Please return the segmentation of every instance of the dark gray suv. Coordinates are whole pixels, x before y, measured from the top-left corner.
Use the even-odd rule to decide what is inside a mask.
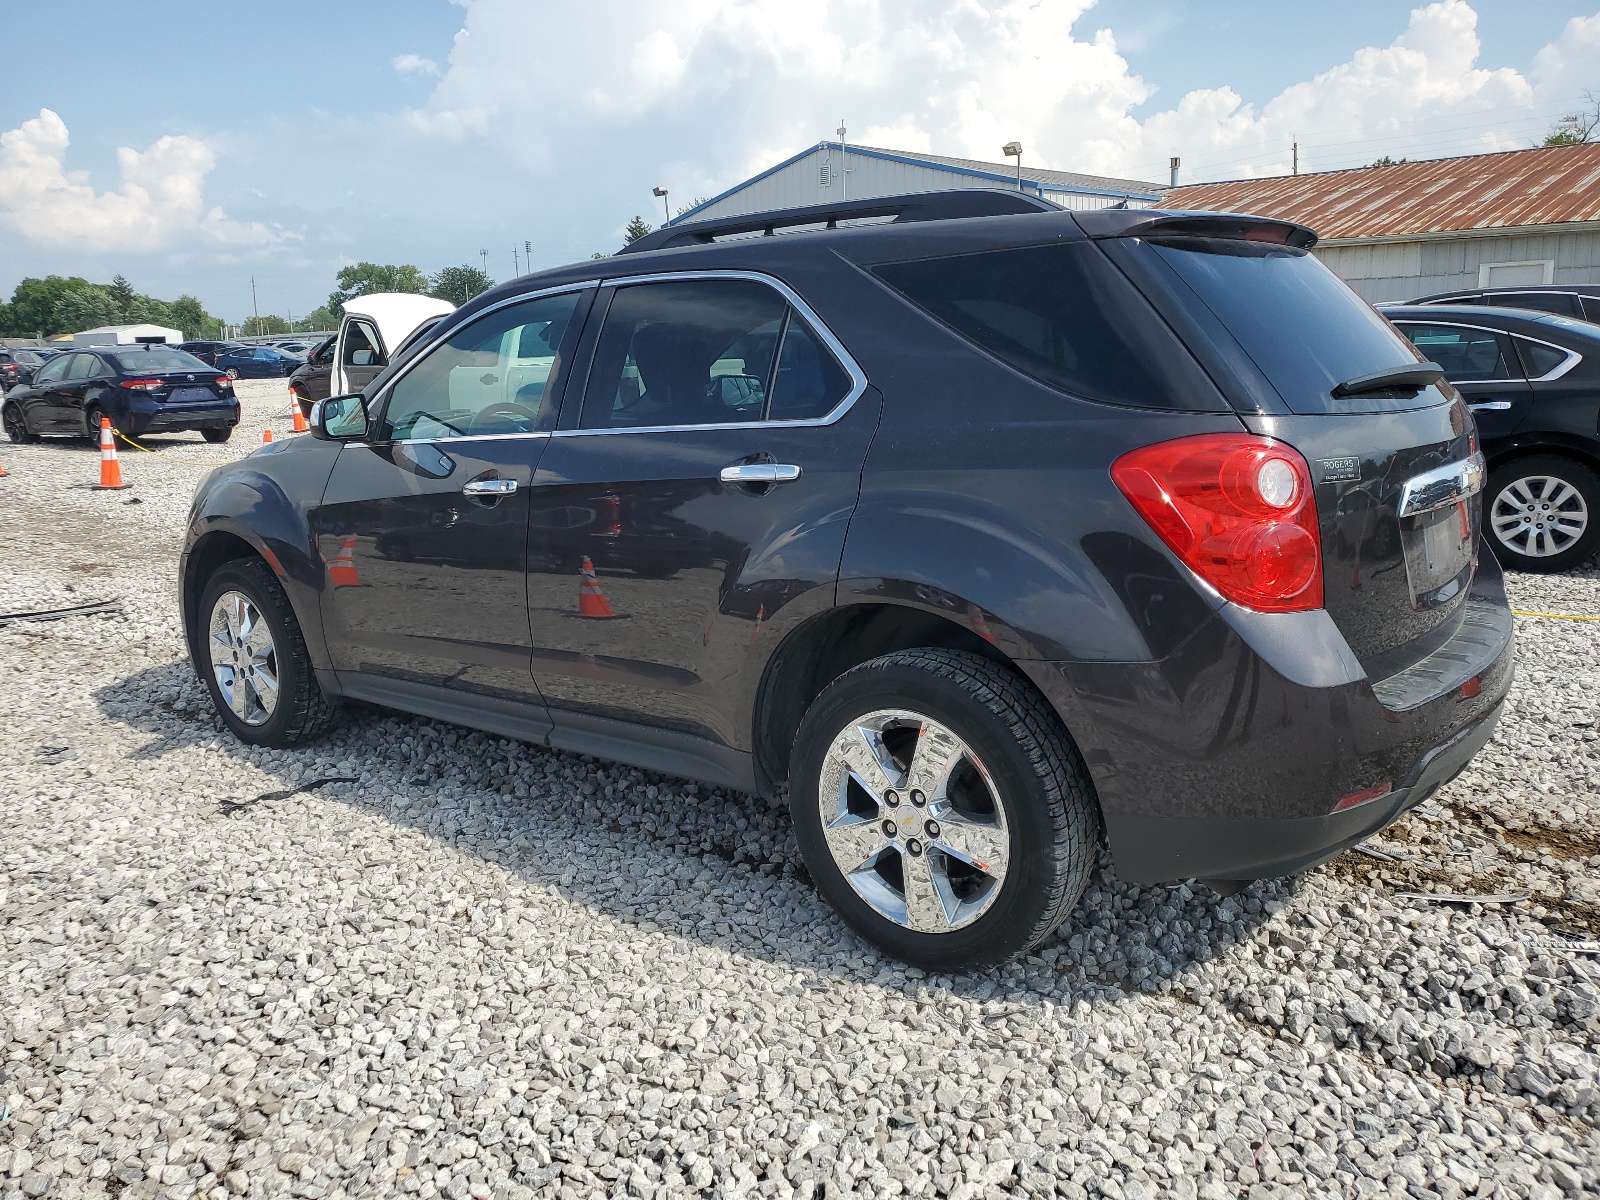
[[[246,743],[282,746],[318,734],[344,696],[764,795],[785,789],[811,877],[848,922],[891,954],[939,970],[993,962],[1040,942],[1074,907],[1104,838],[1124,880],[1242,880],[1303,870],[1381,829],[1454,776],[1490,735],[1512,678],[1512,627],[1499,571],[1477,535],[1484,469],[1472,416],[1440,371],[1308,253],[1314,233],[1279,220],[1161,211],[1068,212],[1018,194],[965,190],[666,227],[615,257],[519,278],[454,311],[357,394],[318,403],[311,437],[278,442],[208,477],[196,495],[179,573],[189,647],[223,722]]]

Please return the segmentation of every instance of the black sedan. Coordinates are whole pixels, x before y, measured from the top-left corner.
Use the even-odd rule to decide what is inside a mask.
[[[1490,472],[1484,515],[1485,535],[1503,564],[1527,571],[1557,572],[1580,563],[1600,549],[1600,325],[1531,310],[1435,304],[1379,307],[1424,356],[1440,365],[1474,412]]]
[[[199,430],[208,442],[225,442],[240,418],[240,407],[229,378],[191,355],[168,345],[108,347],[82,350],[56,357],[39,369],[32,383],[14,390],[5,397],[0,419],[11,442],[28,442],[49,434],[98,439],[102,417],[110,417],[113,427],[132,438],[148,433]]]
[[[14,349],[0,349],[0,395],[18,385],[30,382],[39,368],[57,352],[23,347]]]
[[[208,365],[215,366],[217,355],[241,348],[237,343],[207,340],[197,340],[180,343],[176,348],[192,355]]]
[[[302,359],[269,346],[235,346],[217,353],[214,366],[234,379],[243,378],[286,377],[301,365]]]
[[[1584,284],[1545,284],[1473,289],[1418,298],[1409,302],[1413,305],[1466,305],[1538,310],[1600,323],[1600,285]]]

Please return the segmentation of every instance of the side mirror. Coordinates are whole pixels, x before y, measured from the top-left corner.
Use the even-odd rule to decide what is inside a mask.
[[[367,428],[368,414],[364,397],[359,393],[319,399],[313,406],[309,421],[311,436],[321,440],[347,440],[364,436]]]

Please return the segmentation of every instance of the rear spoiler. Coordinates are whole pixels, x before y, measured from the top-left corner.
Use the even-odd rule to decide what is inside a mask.
[[[1182,236],[1254,241],[1308,249],[1317,243],[1318,235],[1308,227],[1279,219],[1243,214],[1185,210],[1100,209],[1073,212],[1078,224],[1090,238]]]

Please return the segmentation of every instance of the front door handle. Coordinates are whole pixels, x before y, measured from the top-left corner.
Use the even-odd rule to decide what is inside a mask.
[[[1468,408],[1473,412],[1486,411],[1507,411],[1513,407],[1512,402],[1508,400],[1492,400],[1488,401],[1481,401],[1468,404]]]
[[[491,478],[471,480],[462,487],[463,494],[469,496],[498,498],[512,494],[519,488],[516,479]]]
[[[746,463],[723,467],[719,474],[720,481],[729,484],[773,484],[798,480],[803,473],[799,465],[764,463]]]

